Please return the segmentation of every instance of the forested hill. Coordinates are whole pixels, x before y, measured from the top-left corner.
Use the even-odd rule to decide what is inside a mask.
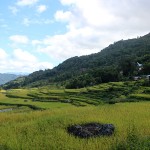
[[[0,85],[3,84],[7,83],[8,82],[17,78],[18,77],[20,76],[12,74],[4,73],[0,73]]]
[[[65,85],[67,88],[77,88],[105,82],[113,81],[117,81],[131,78],[135,75],[144,74],[150,74],[150,33],[145,36],[127,40],[121,40],[110,45],[98,53],[93,54],[85,56],[77,57],[78,56],[68,59],[56,67],[50,70],[50,69],[44,71],[40,70],[33,73],[26,77],[21,80],[16,80],[4,85],[5,88],[16,88],[22,86],[30,86],[32,87],[45,85],[53,83]],[[140,71],[137,65],[137,62],[143,65]]]

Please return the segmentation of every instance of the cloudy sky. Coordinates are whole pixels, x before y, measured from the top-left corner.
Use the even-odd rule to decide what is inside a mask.
[[[79,0],[1,0],[0,5],[0,72],[31,72],[42,69],[52,68],[68,58],[75,56],[85,55],[97,52],[116,41],[123,39],[136,38],[137,36],[141,36],[150,32],[150,22],[149,18],[150,10],[150,0]]]

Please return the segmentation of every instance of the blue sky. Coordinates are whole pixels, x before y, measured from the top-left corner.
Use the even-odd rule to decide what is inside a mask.
[[[150,22],[149,20],[150,8],[149,10],[150,0],[127,0],[123,1],[117,0],[113,1],[113,0],[63,0],[4,0],[0,2],[0,73],[7,72],[31,72],[42,69],[52,68],[67,59],[74,56],[88,55],[89,54],[98,52],[110,44],[118,40],[132,38],[149,33]]]

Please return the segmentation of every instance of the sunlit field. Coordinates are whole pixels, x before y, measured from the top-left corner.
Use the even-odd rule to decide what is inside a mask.
[[[12,111],[4,112],[0,112],[0,150],[8,149],[9,150],[53,150],[97,150],[114,149],[119,150],[124,149],[128,149],[149,150],[150,144],[150,104],[149,99],[141,97],[140,100],[132,97],[140,94],[149,95],[149,87],[143,87],[135,88],[132,92],[127,95],[124,95],[127,86],[123,83],[110,83],[88,88],[74,90],[60,89],[50,89],[47,87],[31,89],[20,89],[4,91],[1,91],[0,96],[0,110],[8,108],[13,108]],[[86,139],[82,139],[69,134],[67,130],[68,125],[87,123],[89,122],[108,123],[114,124],[115,128],[115,132],[111,137],[104,136]],[[113,95],[114,95],[113,104],[106,100]],[[102,93],[107,96],[103,99],[101,95]],[[119,92],[115,94],[116,88]],[[110,95],[107,95],[108,91]]]

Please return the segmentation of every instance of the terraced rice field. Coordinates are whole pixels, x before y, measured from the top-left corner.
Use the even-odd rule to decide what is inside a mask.
[[[124,83],[120,82],[116,83],[103,84],[91,87],[80,89],[52,89],[49,87],[45,87],[29,89],[16,89],[0,92],[0,110],[12,108],[12,111],[4,112],[0,112],[0,150],[8,149],[9,150],[60,150],[103,150],[114,149],[118,150],[122,149],[149,150],[150,144],[150,107],[149,96],[150,87],[145,87],[133,82]],[[69,125],[76,124],[89,123],[87,122],[112,123],[115,127],[115,132],[112,136],[108,137],[107,136],[87,139],[82,139],[75,137],[67,132],[67,128]]]

